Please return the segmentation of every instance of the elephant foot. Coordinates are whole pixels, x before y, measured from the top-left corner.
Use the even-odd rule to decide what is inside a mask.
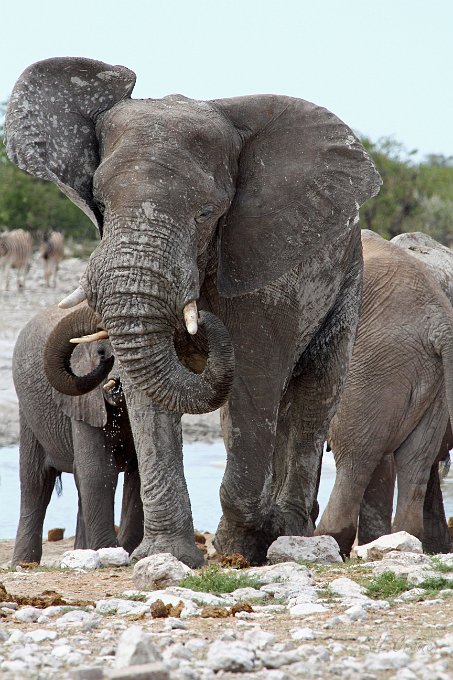
[[[251,565],[261,565],[265,563],[267,559],[267,551],[269,546],[273,541],[275,537],[265,528],[257,529],[229,524],[226,519],[222,517],[216,532],[213,544],[218,553],[226,555],[231,555],[237,553],[242,555],[249,561]]]
[[[131,559],[137,561],[151,555],[162,553],[169,553],[175,556],[179,560],[191,568],[198,568],[204,565],[204,556],[201,550],[196,547],[194,543],[187,539],[179,538],[170,539],[160,538],[147,538],[145,537],[137,548],[132,552]]]

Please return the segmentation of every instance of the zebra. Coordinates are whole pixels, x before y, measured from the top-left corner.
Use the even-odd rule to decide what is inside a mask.
[[[25,287],[25,278],[30,268],[32,252],[32,238],[30,233],[22,229],[17,229],[7,232],[0,233],[0,265],[2,269],[2,286],[5,290],[9,290],[9,273],[11,268],[16,269],[17,275],[17,289]]]
[[[64,237],[60,232],[54,231],[45,231],[42,237],[42,242],[40,248],[40,254],[43,259],[45,284],[49,288],[52,279],[52,287],[56,287],[56,280],[60,262],[64,255]]]

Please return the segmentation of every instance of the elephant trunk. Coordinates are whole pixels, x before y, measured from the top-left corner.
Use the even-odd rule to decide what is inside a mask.
[[[169,239],[159,235],[166,245],[164,255],[160,254],[156,244],[135,243],[137,231],[130,229],[125,241],[121,241],[122,262],[120,266],[113,258],[119,247],[114,247],[113,238],[104,240],[97,253],[93,254],[82,284],[89,294],[91,303],[100,314],[107,329],[115,354],[131,383],[154,401],[170,411],[195,414],[217,410],[227,399],[232,385],[234,373],[234,353],[229,333],[219,318],[208,312],[201,311],[197,336],[207,344],[207,361],[201,373],[194,372],[181,363],[175,347],[175,336],[183,334],[188,344],[190,337],[185,329],[183,311],[188,303],[197,299],[199,287],[195,252],[191,258],[187,250],[178,256],[168,247]],[[189,331],[194,332],[194,325],[188,324]]]
[[[70,343],[70,339],[75,337],[90,334],[97,330],[98,318],[94,311],[85,305],[66,315],[55,327],[50,334],[45,345],[43,357],[45,374],[51,385],[59,391],[70,396],[80,396],[92,390],[105,380],[113,367],[114,357],[102,358],[98,366],[85,376],[78,376],[73,373],[70,363],[71,355],[77,345]]]

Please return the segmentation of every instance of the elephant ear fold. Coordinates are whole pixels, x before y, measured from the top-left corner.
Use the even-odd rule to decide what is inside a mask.
[[[68,57],[49,59],[35,63],[26,69],[16,82],[8,105],[5,122],[6,149],[10,160],[29,173],[45,180],[52,181],[80,208],[86,213],[96,226],[102,226],[102,217],[93,200],[92,191],[92,177],[99,163],[99,153],[95,127],[98,116],[122,100],[130,96],[135,83],[135,73],[122,66],[114,66],[89,59]]]
[[[103,394],[102,386],[98,386],[93,390],[81,396],[71,396],[63,394],[52,387],[52,397],[54,401],[59,407],[71,420],[82,421],[91,426],[100,428],[106,425],[107,421],[107,414],[105,400]],[[85,375],[93,370],[97,365],[99,361],[99,357],[96,352],[96,343],[90,344],[82,344],[77,346],[71,356],[71,366],[73,371],[79,375]]]
[[[259,95],[211,101],[234,126],[242,139],[242,149],[239,157],[236,193],[229,211],[222,220],[218,278],[218,286],[222,295],[231,297],[257,290],[279,277],[302,261],[307,261],[322,250],[324,242],[344,239],[346,232],[356,228],[359,206],[378,192],[381,181],[372,161],[351,130],[333,114],[323,108],[301,99],[269,95]]]

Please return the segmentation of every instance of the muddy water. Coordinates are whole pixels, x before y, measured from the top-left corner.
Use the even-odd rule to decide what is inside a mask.
[[[218,492],[225,465],[225,450],[222,442],[209,443],[197,442],[184,445],[184,460],[186,477],[190,495],[195,528],[204,531],[215,531],[221,514]],[[19,491],[18,448],[0,448],[0,539],[14,538],[19,516]],[[48,509],[44,526],[44,537],[49,529],[59,527],[65,528],[65,537],[75,534],[77,506],[77,495],[72,475],[63,474],[63,494],[59,497],[54,493]],[[326,453],[324,457],[320,487],[318,498],[321,514],[325,507],[334,481],[335,471],[332,453]],[[444,504],[447,517],[453,516],[453,468],[443,483]],[[116,496],[116,522],[119,523],[119,514],[121,505],[122,483],[121,474]]]

